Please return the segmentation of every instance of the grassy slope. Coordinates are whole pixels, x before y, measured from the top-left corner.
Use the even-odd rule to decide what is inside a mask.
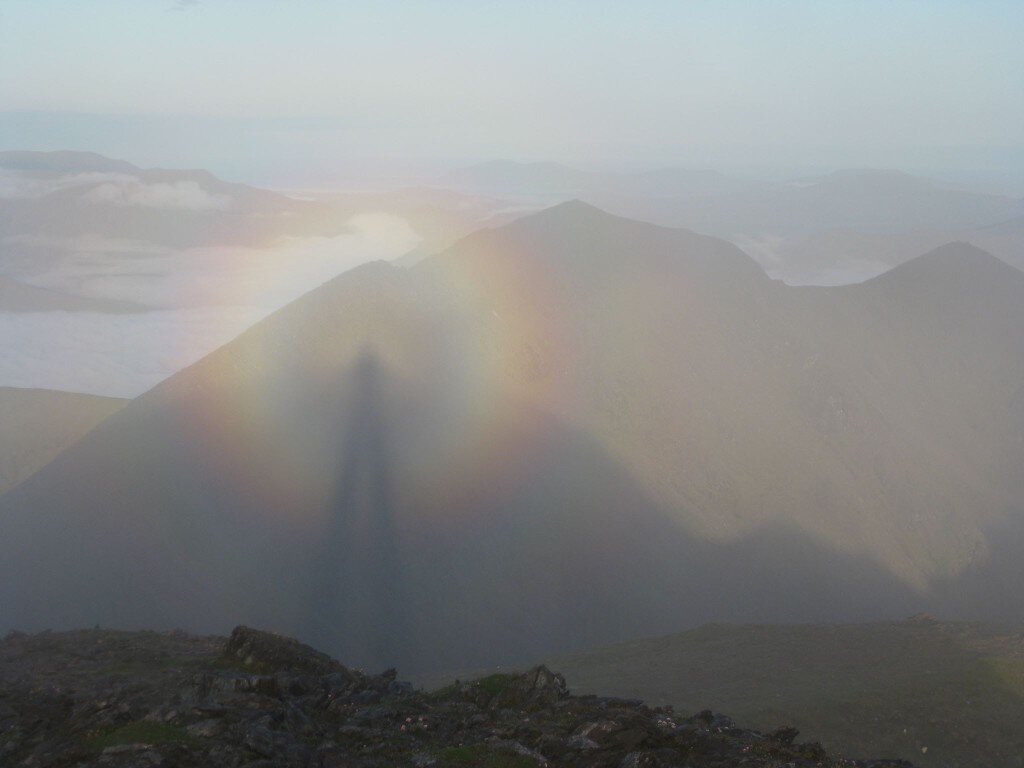
[[[710,625],[684,633],[611,646],[552,660],[551,665],[564,673],[575,693],[596,691],[672,704],[684,711],[707,708],[722,711],[755,728],[767,729],[783,724],[795,724],[806,738],[821,740],[828,749],[851,755],[868,754],[903,757],[923,766],[1020,766],[1024,751],[1024,636],[979,625],[912,620],[898,623],[768,626]]]

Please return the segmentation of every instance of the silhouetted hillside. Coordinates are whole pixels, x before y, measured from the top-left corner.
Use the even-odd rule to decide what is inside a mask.
[[[1013,615],[1022,603],[1000,589],[965,602],[961,585],[1018,567],[996,532],[1021,511],[1024,285],[981,255],[940,252],[870,285],[838,289],[798,289],[770,281],[745,253],[722,240],[618,218],[575,201],[469,237],[409,270],[374,263],[349,272],[277,312],[232,342],[130,404],[0,503],[0,594],[9,626],[184,626],[210,632],[243,620],[300,635],[361,664],[401,663],[412,672],[503,663],[712,621],[830,621],[902,616],[927,607],[955,607],[960,615]],[[970,273],[961,291],[951,290],[949,271]]]

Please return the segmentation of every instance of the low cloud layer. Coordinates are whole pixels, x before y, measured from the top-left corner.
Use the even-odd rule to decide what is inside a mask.
[[[98,184],[122,185],[132,181],[140,183],[136,177],[126,174],[106,172],[88,172],[68,174],[56,176],[38,174],[0,168],[0,200],[36,200],[52,193],[68,189],[91,187]]]
[[[758,237],[735,235],[729,239],[757,261],[770,277],[794,285],[838,286],[860,283],[878,276],[892,268],[893,264],[866,256],[842,258],[827,258],[817,262],[805,263],[806,259],[800,260],[800,253],[794,254],[794,244],[780,236],[764,235]],[[911,250],[909,255],[919,255]]]
[[[232,209],[233,201],[229,195],[210,192],[193,180],[182,180],[170,182],[147,182],[131,174],[111,172],[91,172],[67,174],[57,176],[0,169],[0,200],[38,200],[52,193],[81,188],[80,200],[94,204],[139,207],[166,210],[207,211],[223,211]]]
[[[12,245],[44,248],[52,257],[44,267],[19,277],[39,286],[87,296],[134,301],[159,308],[151,312],[123,315],[53,312],[31,313],[0,313],[0,386],[38,387],[126,397],[135,396],[233,338],[262,317],[339,274],[368,261],[394,259],[413,249],[419,238],[402,218],[387,214],[361,214],[349,220],[346,233],[336,237],[288,238],[269,248],[196,248],[176,251],[140,242],[95,238],[20,240]]]
[[[40,313],[0,313],[0,385],[7,386],[64,390],[111,396],[134,397],[236,336],[261,317],[255,309],[234,307],[163,311],[132,315],[54,312]]]
[[[72,238],[10,237],[6,244],[47,252],[48,261],[38,263],[30,259],[19,259],[14,276],[34,285],[77,295],[136,302],[161,309],[208,306],[246,306],[270,312],[344,271],[369,261],[394,259],[413,249],[420,239],[404,219],[387,213],[365,213],[349,218],[344,234],[333,237],[287,237],[266,248],[232,247],[201,247],[176,250],[136,240],[113,240],[89,236]]]
[[[205,190],[196,181],[179,181],[171,183],[145,183],[130,176],[116,182],[103,183],[89,190],[83,197],[85,201],[102,204],[143,207],[170,210],[213,211],[229,210],[232,206],[232,199],[226,195],[211,193]]]

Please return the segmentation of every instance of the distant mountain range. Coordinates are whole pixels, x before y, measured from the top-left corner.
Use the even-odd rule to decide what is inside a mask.
[[[945,243],[961,239],[989,251],[1013,265],[1024,268],[1024,200],[1008,196],[961,191],[930,180],[891,170],[857,169],[783,182],[756,181],[700,169],[673,169],[627,173],[583,171],[555,163],[523,163],[495,161],[466,168],[439,179],[437,183],[477,194],[499,195],[505,198],[556,202],[576,197],[616,214],[669,226],[683,227],[732,240],[756,259],[773,276],[795,284],[831,285],[860,282]]]
[[[961,616],[1019,616],[1024,387],[1024,275],[972,246],[951,243],[859,287],[793,288],[772,280],[741,250],[722,240],[612,216],[574,201],[474,234],[408,270],[376,262],[346,273],[272,315],[235,340],[127,405],[0,501],[0,595],[4,624],[27,629],[95,624],[219,630],[241,620],[294,633],[364,666],[398,663],[415,672],[536,658],[575,647],[670,631],[708,621],[847,620],[902,616],[924,608]]]

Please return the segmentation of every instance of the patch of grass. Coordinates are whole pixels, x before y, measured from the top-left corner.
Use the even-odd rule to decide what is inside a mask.
[[[162,671],[181,668],[185,669],[201,666],[205,663],[205,659],[185,656],[175,657],[171,656],[151,659],[135,659],[127,661],[112,662],[103,666],[103,673],[112,676],[134,676],[155,671]]]
[[[517,675],[506,673],[495,673],[467,682],[470,687],[491,697],[495,696],[502,692]],[[432,698],[441,699],[449,697],[458,692],[460,686],[458,680],[456,682],[435,690],[429,694]]]
[[[981,660],[981,663],[993,680],[1002,685],[1008,692],[1020,697],[1024,698],[1024,660],[1015,658],[989,657]]]
[[[495,673],[479,679],[473,683],[477,688],[491,696],[499,694],[508,686],[511,681],[515,679],[515,675],[503,673]]]
[[[441,750],[437,753],[440,766],[444,768],[461,768],[465,767],[480,768],[536,768],[537,764],[533,759],[522,755],[516,755],[494,750],[482,744],[468,746],[448,747]]]
[[[86,744],[89,749],[96,751],[101,751],[107,747],[126,744],[141,743],[157,746],[175,744],[191,744],[191,738],[184,729],[166,724],[149,721],[141,720],[129,723],[123,726],[93,734],[86,740]]]
[[[452,696],[458,689],[457,683],[452,683],[429,693],[429,696],[436,699],[443,699]]]

